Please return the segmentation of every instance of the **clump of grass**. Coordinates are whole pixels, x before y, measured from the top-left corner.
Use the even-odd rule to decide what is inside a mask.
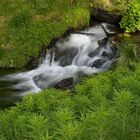
[[[118,66],[122,65],[120,66],[130,67],[128,68],[132,69],[134,68],[136,63],[140,61],[140,58],[138,54],[139,53],[138,51],[140,50],[137,50],[137,45],[138,45],[132,38],[128,37],[122,37],[119,39],[118,46],[118,55],[117,64]]]

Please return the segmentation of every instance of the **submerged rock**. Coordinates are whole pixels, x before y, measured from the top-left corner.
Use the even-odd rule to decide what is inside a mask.
[[[68,78],[64,79],[57,83],[54,87],[58,89],[63,89],[72,88],[73,86],[73,77]]]
[[[39,88],[44,89],[47,87],[47,83],[45,82],[49,79],[43,74],[41,74],[39,75],[34,77],[33,80],[34,82]]]
[[[78,53],[78,49],[72,48],[73,49],[68,49],[62,50],[56,49],[55,52],[55,61],[59,61],[60,63],[59,62],[60,66],[64,66],[63,67],[67,65],[70,65],[72,63],[73,59],[77,54]]]
[[[88,56],[92,58],[92,57],[97,56],[95,55],[99,52],[99,48],[94,51],[89,53]]]
[[[98,41],[99,47],[105,47],[108,41],[108,38],[103,38],[105,39],[101,40]]]
[[[91,67],[99,68],[103,65],[105,61],[101,60],[102,59],[98,59],[93,62]]]
[[[50,77],[44,74],[41,74],[33,78],[34,82],[39,88],[44,89],[49,86],[50,87],[59,88],[57,89],[61,88],[59,89],[64,89],[73,87],[73,78],[72,77],[68,78],[65,78],[59,81],[58,80],[56,84],[56,82],[51,84],[50,86],[48,81],[51,80],[48,78]]]

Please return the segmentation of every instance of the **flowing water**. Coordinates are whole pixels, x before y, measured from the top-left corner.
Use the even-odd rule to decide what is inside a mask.
[[[39,66],[35,69],[30,71],[12,74],[1,76],[0,81],[0,101],[7,102],[16,100],[18,97],[23,95],[28,92],[33,93],[41,91],[41,90],[49,87],[62,88],[72,88],[74,84],[78,81],[80,77],[97,73],[108,70],[115,59],[116,48],[112,45],[113,36],[115,32],[113,31],[114,27],[108,24],[102,23],[90,28],[86,30],[73,33],[67,37],[59,40],[53,47],[53,48],[49,50],[44,61],[44,63]]]

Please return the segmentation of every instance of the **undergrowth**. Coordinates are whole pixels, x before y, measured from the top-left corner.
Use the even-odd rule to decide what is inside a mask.
[[[68,91],[64,91],[52,89],[48,89],[37,94],[33,95],[30,94],[25,96],[22,102],[17,103],[15,107],[10,108],[0,112],[0,139],[3,140],[56,140],[124,140],[139,140],[140,138],[140,83],[140,64],[137,63],[134,68],[133,71],[128,69],[127,67],[119,67],[114,71],[103,73],[99,75],[95,75],[89,78],[84,79],[81,83],[78,84],[73,92]]]
[[[138,30],[140,30],[140,3],[139,5],[140,1],[140,0],[134,0],[130,1],[127,9],[126,12],[123,17],[120,23],[121,28],[123,29],[127,32],[134,32]]]

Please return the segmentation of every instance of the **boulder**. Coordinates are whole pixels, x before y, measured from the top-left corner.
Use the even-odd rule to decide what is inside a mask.
[[[122,17],[122,15],[119,15],[114,13],[110,13],[107,11],[103,9],[98,8],[94,8],[92,11],[93,17],[102,22],[104,22],[112,24],[118,24],[120,21]]]
[[[63,89],[72,88],[73,86],[73,77],[68,78],[64,79],[57,83],[54,87],[58,89]]]
[[[105,61],[101,60],[102,59],[98,59],[94,61],[91,67],[99,68],[103,65]]]
[[[73,59],[77,54],[78,53],[78,49],[72,48],[71,49],[67,49],[63,50],[55,49],[55,61],[59,61],[60,62],[60,66],[64,66],[63,67],[67,65],[70,65],[72,63]]]
[[[99,47],[105,47],[109,39],[107,38],[102,39],[104,40],[99,40],[98,43]]]

